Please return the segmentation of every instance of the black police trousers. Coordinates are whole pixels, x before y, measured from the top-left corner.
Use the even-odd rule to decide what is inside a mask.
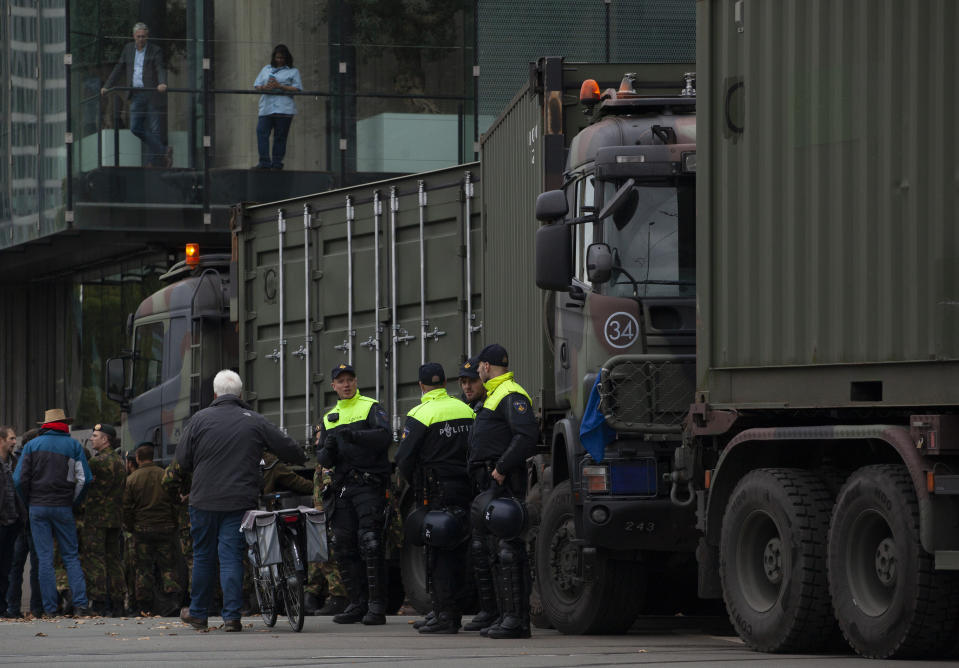
[[[386,614],[387,586],[385,568],[385,547],[383,543],[384,513],[387,501],[385,485],[362,483],[348,481],[335,489],[336,499],[331,521],[333,544],[333,553],[343,581],[352,603],[360,604],[368,600],[370,612]]]

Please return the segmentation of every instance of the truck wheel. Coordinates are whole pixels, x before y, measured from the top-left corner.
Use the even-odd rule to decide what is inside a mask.
[[[957,576],[953,573],[934,571],[934,556],[923,550],[919,536],[919,508],[911,477],[902,465],[875,465],[860,468],[848,480],[839,493],[829,532],[828,545],[829,584],[836,616],[845,638],[859,654],[872,658],[894,658],[937,655],[948,650],[955,641],[957,614]]]
[[[645,576],[639,564],[616,561],[601,554],[597,558],[590,582],[584,582],[582,570],[582,547],[577,544],[570,483],[566,481],[556,486],[546,503],[536,540],[536,577],[539,587],[545,615],[556,629],[566,634],[588,634],[593,633],[614,634],[623,633],[630,628],[644,601]]]
[[[719,567],[724,599],[730,619],[739,636],[753,649],[768,652],[790,652],[815,650],[824,646],[834,634],[835,622],[831,611],[825,567],[825,542],[832,497],[817,476],[803,469],[755,469],[740,480],[727,503],[722,525]]]
[[[404,543],[401,553],[400,565],[403,587],[406,598],[406,603],[412,607],[421,615],[427,614],[432,608],[431,598],[427,590],[426,573],[426,557],[425,548],[407,543]]]
[[[530,621],[533,627],[541,629],[552,629],[553,627],[543,608],[542,597],[535,567],[536,561],[536,539],[541,521],[543,503],[542,494],[542,484],[536,483],[531,487],[526,499],[530,525],[526,537],[527,549],[531,564]]]

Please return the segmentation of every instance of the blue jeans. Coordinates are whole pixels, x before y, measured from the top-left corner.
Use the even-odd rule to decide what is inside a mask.
[[[154,90],[140,92],[136,91],[131,93],[130,104],[130,128],[132,133],[145,143],[147,148],[146,159],[148,165],[162,166],[166,153],[166,148],[162,142],[161,124],[162,120],[161,113],[153,102]]]
[[[214,587],[216,564],[215,560],[218,556],[220,572],[220,583],[223,594],[222,620],[239,620],[243,599],[242,584],[245,541],[240,531],[241,522],[245,511],[208,511],[189,506],[193,544],[193,588],[191,593],[190,616],[207,620]]]
[[[43,607],[38,574],[39,570],[38,560],[29,527],[25,526],[17,535],[9,577],[9,583],[5,602],[0,600],[0,604],[6,605],[7,614],[16,614],[21,612],[23,573],[28,554],[31,562],[30,573],[30,611],[35,614],[43,612]]]
[[[286,149],[287,139],[293,118],[289,115],[274,114],[265,116],[259,116],[256,130],[259,159],[258,166],[264,168],[282,169]],[[271,159],[269,138],[272,131],[273,140],[272,161]]]
[[[77,531],[71,506],[60,506],[52,507],[31,505],[29,509],[31,530],[39,564],[39,580],[44,610],[50,614],[56,614],[58,607],[58,601],[54,563],[54,536],[59,546],[61,557],[67,572],[74,608],[87,607],[88,603],[85,580],[78,554]]]

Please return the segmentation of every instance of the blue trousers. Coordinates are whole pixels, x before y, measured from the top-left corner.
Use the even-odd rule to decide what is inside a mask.
[[[259,116],[256,130],[259,159],[258,166],[265,168],[282,169],[286,148],[287,140],[293,117],[288,115],[272,114],[274,115]],[[272,160],[269,140],[271,132],[273,133],[273,141]]]
[[[130,103],[130,128],[132,133],[145,143],[147,148],[146,159],[148,165],[157,166],[163,166],[166,150],[162,140],[162,114],[154,103],[153,97],[156,93],[152,90],[142,92],[134,91],[131,96]]]
[[[191,593],[190,616],[207,620],[213,594],[217,557],[219,562],[221,587],[223,595],[222,619],[226,620],[239,620],[243,601],[242,582],[245,541],[240,531],[240,525],[245,511],[208,511],[189,506],[193,544],[193,588]]]
[[[31,562],[30,573],[30,611],[36,615],[43,612],[43,608],[39,578],[39,566],[36,552],[28,525],[23,527],[16,537],[11,567],[9,573],[9,583],[6,595],[6,600],[0,603],[6,605],[7,615],[14,615],[21,612],[22,602],[22,588],[23,574],[28,554]]]
[[[59,546],[61,557],[66,569],[74,606],[79,608],[88,606],[85,580],[78,554],[77,531],[71,506],[36,506],[30,505],[29,511],[31,530],[39,564],[39,579],[44,611],[50,614],[56,614],[58,607],[58,600],[54,567],[54,536]]]

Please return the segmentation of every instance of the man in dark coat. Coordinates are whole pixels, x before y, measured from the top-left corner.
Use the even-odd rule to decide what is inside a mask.
[[[219,549],[220,582],[223,593],[223,609],[224,631],[241,631],[240,612],[243,603],[242,584],[245,543],[239,530],[244,512],[256,508],[263,481],[260,465],[264,450],[269,450],[283,460],[299,464],[305,463],[304,451],[294,441],[241,400],[242,382],[238,374],[230,370],[222,370],[213,380],[214,400],[209,407],[196,413],[185,426],[176,450],[175,462],[184,475],[192,475],[189,495],[191,532],[193,537],[193,583],[190,608],[181,612],[181,619],[197,629],[205,629],[214,586],[215,559]]]
[[[163,100],[161,95],[167,91],[166,74],[162,51],[158,46],[148,43],[149,29],[144,23],[137,23],[133,29],[134,41],[125,45],[120,58],[101,90],[101,94],[105,94],[123,78],[122,85],[132,89],[128,95],[130,102],[130,131],[147,145],[147,166],[169,167],[172,163],[172,152],[164,145],[161,125],[163,118]]]

